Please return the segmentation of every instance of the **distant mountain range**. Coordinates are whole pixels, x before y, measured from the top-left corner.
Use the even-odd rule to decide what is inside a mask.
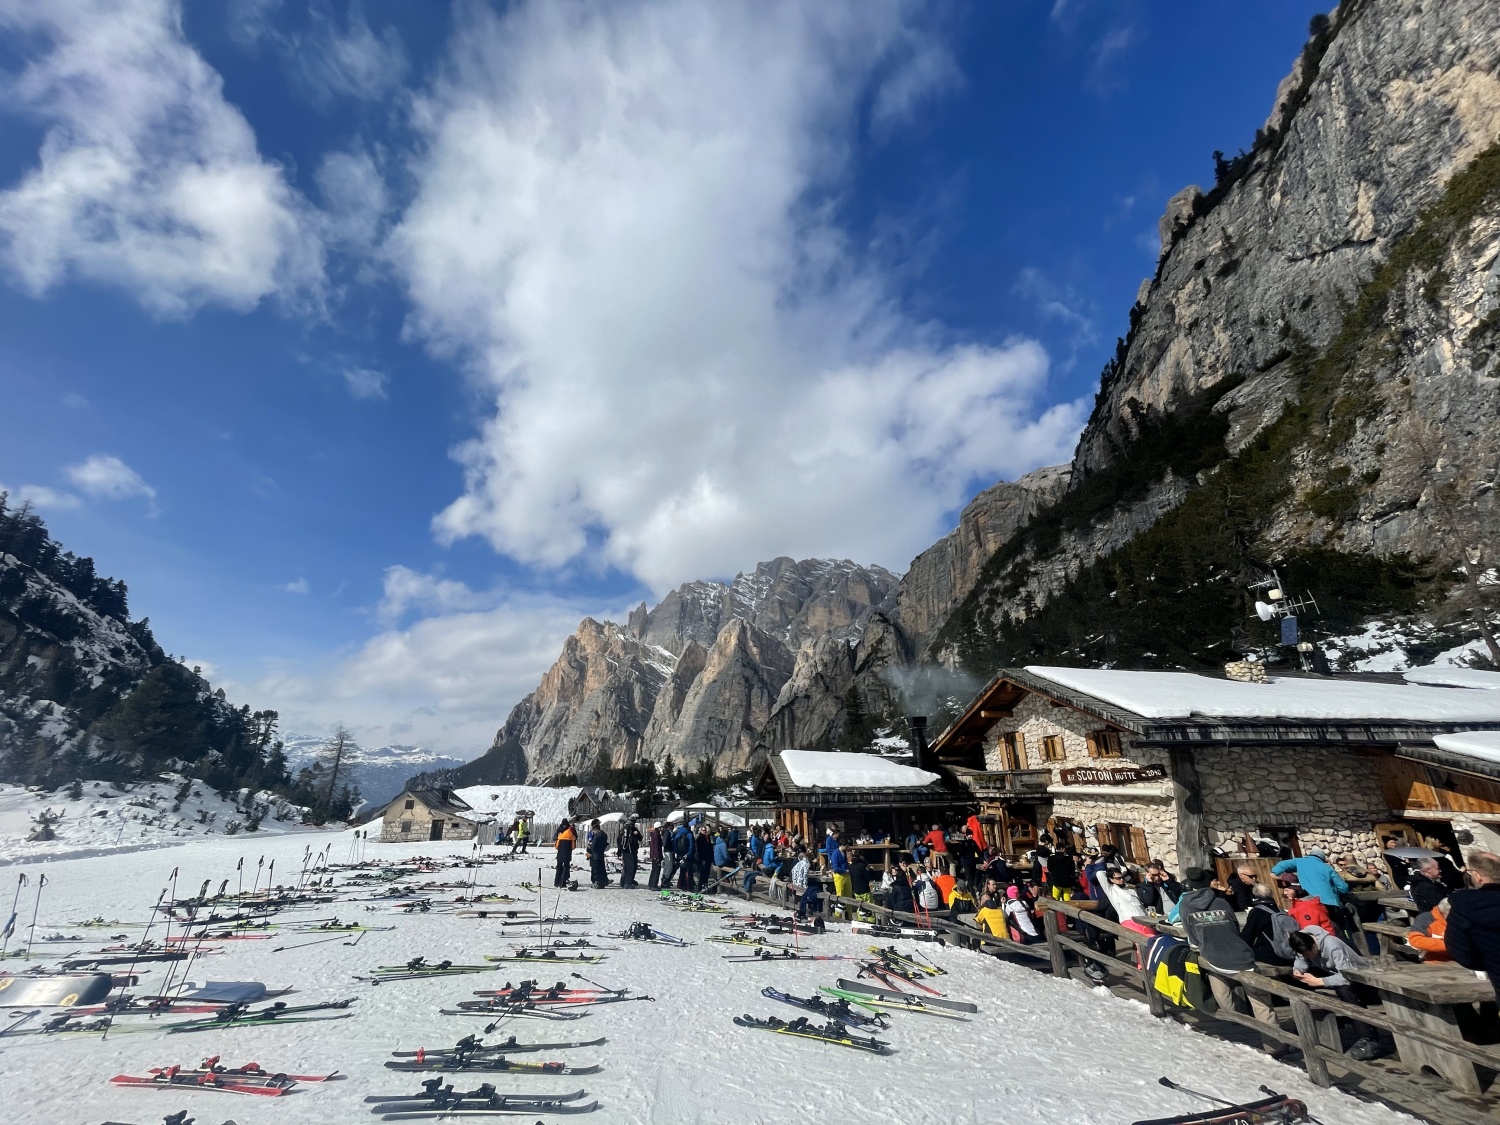
[[[465,760],[434,753],[420,746],[398,744],[364,748],[356,744],[352,755],[345,760],[349,769],[348,780],[358,787],[366,808],[383,805],[400,793],[406,781],[418,773],[461,767]],[[327,740],[323,736],[293,735],[285,738],[285,751],[290,772],[295,776],[298,771],[312,763]]]

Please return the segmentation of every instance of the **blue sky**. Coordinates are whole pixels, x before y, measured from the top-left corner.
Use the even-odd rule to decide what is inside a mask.
[[[478,752],[583,614],[612,615],[690,578],[726,577],[774,554],[845,556],[901,570],[982,486],[1067,457],[1140,282],[1155,268],[1157,217],[1170,194],[1212,178],[1211,152],[1247,146],[1302,43],[1316,3],[1240,5],[1052,0],[1034,3],[513,3],[71,0],[0,3],[0,484],[35,501],[64,543],[124,580],[166,649],[205,666],[236,700],[281,709],[287,730],[314,733],[343,720],[369,741],[420,741],[461,755]]]

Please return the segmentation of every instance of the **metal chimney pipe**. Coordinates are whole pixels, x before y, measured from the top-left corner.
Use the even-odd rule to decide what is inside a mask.
[[[926,736],[927,726],[927,716],[908,716],[905,721],[908,727],[909,735],[908,741],[912,751],[915,766],[920,769],[932,770],[931,755]]]

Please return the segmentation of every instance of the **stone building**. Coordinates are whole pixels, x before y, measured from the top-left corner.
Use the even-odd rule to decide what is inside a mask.
[[[472,807],[450,789],[408,789],[386,806],[382,816],[381,842],[406,842],[428,840],[473,839],[478,833],[480,821],[473,816]]]
[[[989,842],[1012,854],[1034,845],[1042,832],[1079,845],[1113,844],[1135,862],[1158,857],[1174,867],[1207,862],[1212,849],[1254,855],[1257,841],[1274,841],[1298,854],[1318,844],[1337,856],[1376,857],[1382,836],[1432,837],[1451,844],[1500,845],[1500,754],[1491,758],[1444,748],[1458,732],[1500,728],[1500,675],[1473,672],[1322,676],[1282,674],[1255,682],[1195,673],[1030,667],[1001,671],[932,744],[936,761],[976,795]]]

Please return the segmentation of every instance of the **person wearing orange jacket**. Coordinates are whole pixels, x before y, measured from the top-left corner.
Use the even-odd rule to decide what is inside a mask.
[[[560,825],[555,839],[556,857],[556,866],[554,886],[558,888],[565,888],[571,880],[571,858],[573,849],[577,839],[577,834],[570,822],[565,819]]]
[[[1406,939],[1409,946],[1419,951],[1424,962],[1441,962],[1452,961],[1447,951],[1446,935],[1448,915],[1451,905],[1449,899],[1443,899],[1434,909],[1431,921],[1425,931],[1414,929],[1407,934]]]

